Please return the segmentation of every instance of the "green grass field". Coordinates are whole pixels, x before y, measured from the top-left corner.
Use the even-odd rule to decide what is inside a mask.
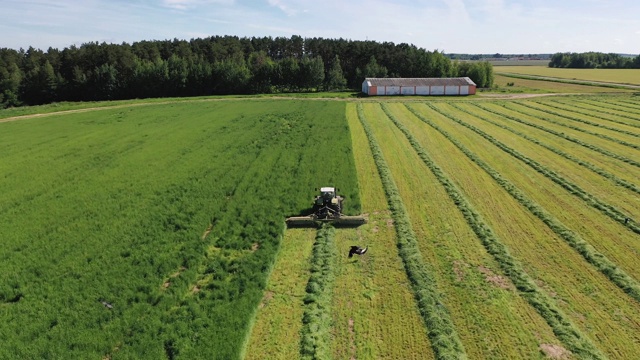
[[[514,98],[481,95],[464,98],[391,97],[359,99],[328,93],[319,98],[257,97],[141,100],[119,103],[71,104],[0,112],[0,230],[0,358],[294,359],[299,358],[371,359],[583,359],[633,359],[640,351],[640,97],[620,89],[498,77],[513,83]],[[347,214],[365,213],[370,222],[356,229],[285,229],[284,218],[308,208],[318,186],[335,185],[344,191]],[[370,246],[368,254],[347,258],[350,245]],[[558,96],[530,96],[552,92]]]
[[[350,211],[359,212],[358,190],[343,102],[259,101],[183,103],[104,110],[0,123],[0,168],[2,173],[0,203],[0,277],[0,328],[3,335],[2,358],[140,358],[185,357],[238,358],[280,243],[284,216],[306,208],[316,182],[344,184],[350,199]],[[324,164],[318,154],[349,154],[320,175],[313,170]],[[318,142],[313,146],[306,146],[311,138]]]

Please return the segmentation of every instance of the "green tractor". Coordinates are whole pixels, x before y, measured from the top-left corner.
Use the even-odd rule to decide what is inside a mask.
[[[342,213],[344,197],[337,195],[335,187],[322,187],[319,194],[314,199],[313,206],[311,210],[311,214],[307,216],[299,216],[286,218],[287,227],[315,227],[322,223],[330,223],[335,226],[348,227],[356,227],[366,223],[367,219],[362,216],[347,216]]]

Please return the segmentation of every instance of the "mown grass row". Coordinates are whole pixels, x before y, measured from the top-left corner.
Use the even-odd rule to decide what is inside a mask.
[[[302,359],[331,359],[330,332],[332,319],[330,310],[332,297],[332,289],[335,277],[334,271],[336,259],[336,249],[334,240],[335,230],[331,225],[323,225],[317,232],[311,260],[310,277],[306,287],[306,295],[304,299],[304,309],[300,351]]]
[[[598,115],[594,114],[592,109],[574,104],[569,105],[564,103],[558,102],[553,103],[549,102],[532,102],[538,105],[564,111],[568,111],[577,114],[594,117],[597,117],[601,120],[633,127],[639,127],[619,120],[600,118],[597,116],[602,113],[615,116],[620,116],[613,113],[597,110]],[[624,134],[636,137],[640,137],[640,134],[630,131],[608,126],[600,123],[587,120],[572,116],[554,113],[544,109],[533,107],[531,108],[549,113],[571,120],[581,123]],[[588,111],[580,111],[573,108],[568,108],[556,105],[559,104],[574,107],[578,109],[586,110]]]
[[[640,302],[640,284],[587,242],[533,200],[528,197],[515,185],[500,175],[501,174],[483,161],[445,130],[415,110],[410,109],[420,120],[439,132],[475,163],[494,179],[497,183],[515,199],[543,222],[555,233],[565,241],[615,284],[637,301]],[[383,104],[383,108],[387,114],[398,127],[402,126],[387,110]],[[413,145],[417,152],[420,149]]]
[[[612,104],[609,102],[604,101],[600,100],[597,102],[601,103],[604,103],[616,106],[624,107],[636,111],[640,111],[640,103],[629,101],[628,101],[617,99],[619,101],[614,104]],[[640,121],[640,118],[634,118],[634,120]]]
[[[576,196],[612,219],[636,233],[640,234],[640,227],[633,222],[628,220],[628,217],[615,207],[600,200],[575,184],[530,158],[501,142],[480,129],[440,110],[431,104],[427,104],[430,108],[451,120],[475,132],[502,150],[525,163],[541,174],[548,178],[565,189],[570,193]]]
[[[439,181],[462,214],[467,222],[488,252],[494,257],[504,272],[511,280],[526,301],[534,307],[550,326],[555,334],[571,352],[581,357],[593,359],[604,359],[604,355],[594,346],[592,342],[575,327],[555,304],[553,300],[536,285],[532,278],[525,272],[521,264],[510,254],[508,249],[498,238],[490,227],[473,207],[457,187],[431,158],[427,152],[404,125],[400,122],[383,106],[384,111],[390,119],[406,137],[424,163]],[[413,114],[419,114],[416,110],[409,106],[405,105]]]
[[[640,121],[640,108],[638,107],[638,103],[623,101],[625,100],[615,99],[619,102],[613,102],[605,100],[599,99],[586,99],[579,102],[585,105],[597,106],[600,109],[614,110],[624,112],[625,114],[614,113],[610,112],[605,113],[617,116],[636,121]],[[629,106],[631,105],[637,105],[635,106]],[[633,126],[638,126],[636,125],[630,125]]]
[[[586,115],[595,116],[593,113],[595,110],[599,115],[603,114],[623,118],[631,120],[637,120],[640,118],[631,116],[627,114],[622,114],[604,110],[602,109],[614,110],[622,112],[629,112],[625,110],[619,108],[628,108],[628,107],[617,105],[612,105],[615,107],[610,107],[599,105],[598,105],[585,101],[574,100],[570,104],[560,101],[554,99],[553,103],[574,107],[580,109],[589,111],[589,113],[578,112],[573,109],[569,109],[558,107],[560,109],[574,112]],[[620,120],[608,118],[606,119],[602,118],[604,120],[612,122],[637,128],[640,128],[640,125],[632,124]],[[598,109],[593,109],[596,105]],[[608,105],[610,103],[604,103]]]
[[[635,143],[631,143],[603,134],[591,131],[555,120],[553,118],[542,116],[536,116],[538,119],[584,133],[604,139],[629,147],[636,149],[640,149],[640,145]],[[592,123],[589,123],[577,118],[562,114],[546,109],[542,109],[525,102],[518,102],[517,104],[523,107],[552,115],[587,124],[597,126]],[[626,134],[633,134],[634,136],[638,136],[637,134],[624,132]],[[623,132],[624,131],[616,129],[615,131]],[[605,129],[612,130],[609,127]]]
[[[575,157],[558,149],[541,142],[535,138],[500,123],[494,121],[477,113],[473,113],[463,108],[456,104],[452,103],[450,105],[460,111],[468,114],[493,125],[508,131],[525,139],[550,151],[566,159],[574,162],[612,181],[616,184],[639,194],[640,194],[640,188],[634,184],[618,177],[588,162]]]
[[[399,254],[403,261],[404,266],[413,288],[420,312],[426,325],[428,335],[437,359],[467,359],[466,352],[448,311],[443,304],[435,284],[435,277],[429,273],[418,246],[418,242],[397,187],[378,143],[363,113],[362,105],[358,104],[357,108],[358,116],[369,141],[370,147],[382,182],[394,223],[397,235]]]
[[[564,133],[549,129],[531,122],[526,121],[516,117],[496,111],[478,103],[474,103],[474,105],[486,111],[520,123],[543,131],[562,138],[604,155],[621,161],[640,168],[640,162],[601,148],[592,144],[586,143],[576,138],[564,134]],[[531,115],[516,109],[505,107],[507,106],[501,105],[505,108],[524,115]]]
[[[587,105],[596,106],[598,107],[597,112],[605,114],[624,118],[636,121],[640,121],[640,114],[634,113],[635,117],[627,114],[622,114],[602,110],[604,109],[620,111],[626,111],[619,108],[625,108],[631,110],[640,111],[640,109],[636,107],[627,106],[616,103],[617,104],[612,104],[608,102],[604,101],[598,101],[597,105],[589,102],[583,101],[574,101],[577,103],[581,103]],[[616,121],[614,121],[623,124],[635,127],[640,127],[637,125]],[[577,107],[588,110],[592,110],[594,109],[573,105]],[[559,101],[555,101],[555,102],[567,105]],[[612,105],[611,106],[603,106],[603,104]],[[635,104],[634,102],[630,104]]]

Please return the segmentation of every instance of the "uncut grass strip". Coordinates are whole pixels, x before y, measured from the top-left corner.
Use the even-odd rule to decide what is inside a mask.
[[[602,114],[617,116],[621,116],[612,113],[577,105],[575,100],[569,104],[557,101],[549,102],[542,102],[534,101],[535,104],[552,108],[563,111],[568,111],[573,113],[596,118],[601,121],[614,123],[635,128],[640,128],[640,126],[627,123],[619,120],[601,117]],[[566,115],[561,115],[561,116],[574,121],[612,131],[636,137],[640,137],[640,134],[630,131],[608,126],[607,125],[583,119]],[[580,111],[575,109],[585,110],[587,111]],[[557,105],[564,105],[568,107],[559,106]],[[538,109],[545,112],[547,110]],[[593,113],[597,110],[597,115]]]
[[[333,284],[335,277],[333,270],[336,261],[335,230],[332,226],[325,224],[317,232],[316,239],[313,249],[309,280],[306,287],[306,295],[304,299],[303,327],[301,333],[300,355],[302,359],[331,359],[331,301]]]
[[[606,156],[610,157],[640,168],[640,162],[634,160],[624,156],[616,154],[612,152],[582,141],[576,138],[566,135],[563,133],[550,129],[544,127],[528,121],[496,111],[478,103],[474,103],[474,105],[486,111],[520,123],[554,135],[577,144]],[[520,110],[509,107],[508,109],[525,115],[530,115]]]
[[[460,111],[468,114],[493,125],[506,130],[525,139],[550,151],[566,159],[576,163],[590,170],[595,173],[612,181],[616,184],[634,192],[640,194],[640,187],[630,182],[620,178],[586,161],[584,161],[574,156],[562,151],[557,148],[548,145],[522,132],[516,130],[510,127],[494,121],[477,113],[473,113],[463,108],[456,104],[452,103],[450,105]]]
[[[511,182],[500,175],[500,173],[487,164],[449,133],[413,109],[409,108],[417,118],[439,132],[475,163],[494,179],[497,183],[515,199],[537,217],[561,238],[585,258],[589,263],[593,265],[616,285],[638,302],[640,302],[640,284],[586,241],[571,230],[536,202],[529,198]],[[387,109],[383,104],[383,109],[389,117],[407,137],[417,151],[425,151],[397,119]]]
[[[447,113],[443,112],[431,104],[427,104],[430,108],[451,120],[475,132],[499,148],[512,156],[528,165],[541,174],[548,178],[588,204],[635,233],[640,234],[640,226],[628,220],[628,216],[620,211],[615,207],[600,200],[582,189],[577,185],[572,183],[561,176],[530,158],[511,148],[504,144],[485,132]]]
[[[595,136],[629,147],[636,149],[640,149],[640,145],[636,143],[631,143],[600,133],[594,132],[571,125],[554,120],[553,118],[541,116],[536,116],[538,119],[557,125],[571,129],[580,132]],[[585,123],[584,121],[580,119],[555,112],[548,109],[545,109],[534,106],[527,102],[519,102],[516,104],[524,107],[567,119],[580,122]],[[631,133],[634,136],[638,136],[637,134]],[[624,133],[628,135],[625,131]]]
[[[567,316],[558,308],[550,297],[536,285],[532,278],[525,272],[522,266],[516,259],[512,257],[507,248],[498,238],[479,213],[475,211],[465,196],[434,161],[426,151],[411,134],[408,129],[390,114],[385,111],[391,120],[404,134],[424,163],[436,177],[460,211],[469,225],[490,254],[494,257],[504,272],[508,276],[524,298],[531,304],[547,322],[553,330],[554,334],[575,354],[581,357],[595,359],[604,359],[605,357],[586,336],[581,333],[575,325],[571,323]],[[415,114],[415,109],[405,104],[408,109]]]
[[[383,186],[392,215],[397,235],[399,254],[403,261],[408,276],[411,282],[435,355],[437,359],[467,359],[466,352],[450,316],[449,312],[443,303],[435,285],[434,277],[427,269],[417,243],[415,234],[396,185],[373,132],[363,114],[362,105],[358,104],[358,116],[367,136],[369,143]]]

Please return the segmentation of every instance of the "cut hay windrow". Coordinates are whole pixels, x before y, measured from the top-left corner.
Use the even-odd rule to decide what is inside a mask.
[[[614,206],[606,203],[584,190],[577,185],[567,180],[561,176],[532,159],[499,141],[492,136],[474,126],[467,123],[451,115],[440,110],[431,104],[427,104],[430,108],[451,120],[475,132],[505,152],[528,165],[535,170],[559,185],[570,193],[574,195],[612,219],[634,232],[640,234],[640,226],[628,220],[628,216],[624,214]]]
[[[544,103],[536,102],[541,105],[546,105],[552,103],[566,106],[570,108],[554,105],[548,105],[560,110],[569,111],[583,115],[595,117],[601,120],[631,127],[640,128],[640,124],[634,124],[616,119],[602,117],[603,114],[615,117],[626,118],[632,120],[636,120],[640,119],[640,115],[635,116],[631,116],[627,114],[621,114],[603,110],[606,109],[621,111],[619,107],[615,109],[580,101],[574,99],[571,103],[556,100]],[[601,126],[603,125],[595,122],[594,126]],[[574,109],[587,110],[585,111],[578,111]],[[597,106],[598,108],[594,110],[593,106]],[[633,133],[637,136],[640,136],[640,135]]]
[[[573,137],[568,136],[563,133],[549,129],[539,125],[523,120],[519,118],[502,113],[489,108],[478,103],[474,103],[474,105],[484,110],[528,126],[541,130],[577,144],[594,151],[637,167],[640,167],[640,162],[614,153],[591,144],[582,141]],[[525,112],[510,107],[507,109],[526,115],[530,115]],[[507,108],[506,106],[502,105],[503,107]]]
[[[429,273],[418,246],[416,237],[398,190],[379,145],[363,113],[362,105],[358,104],[357,110],[358,116],[367,136],[376,166],[378,170],[392,215],[397,236],[399,254],[403,261],[405,269],[410,280],[420,312],[425,323],[428,336],[431,342],[433,350],[437,359],[468,359],[465,350],[449,313],[438,292],[433,275]]]
[[[563,123],[552,118],[538,115],[532,115],[539,119],[547,122],[574,130],[580,132],[591,135],[610,141],[632,148],[636,149],[640,149],[640,145],[636,143],[631,143],[599,133],[580,128],[569,124]],[[515,105],[521,106],[530,109],[542,112],[559,117],[560,117],[575,121],[578,121],[577,118],[558,113],[552,110],[539,108],[530,104],[529,102],[516,102]],[[636,134],[630,133],[635,136],[639,136]],[[579,120],[581,122],[585,121]]]
[[[599,99],[595,100],[589,98],[589,101],[580,101],[574,100],[577,102],[588,105],[598,107],[598,111],[610,115],[628,119],[636,122],[640,122],[640,104],[635,102],[628,102],[623,100],[619,100],[616,102],[607,101]],[[622,114],[601,110],[604,109],[613,110],[623,112]],[[635,125],[635,124],[630,126],[639,127],[640,125]],[[571,106],[570,104],[562,103],[569,106]],[[628,122],[624,124],[630,125]],[[596,104],[592,103],[593,100]]]
[[[490,119],[477,113],[473,113],[454,103],[450,103],[450,105],[460,111],[475,117],[480,120],[487,122],[493,125],[508,131],[546,149],[562,157],[588,169],[595,173],[612,181],[616,184],[639,194],[640,194],[640,187],[630,182],[620,178],[610,173],[605,170],[562,151],[557,148],[548,145],[524,133]]]
[[[634,110],[633,112],[634,114],[638,114],[639,116],[638,118],[634,118],[634,120],[640,121],[640,114],[636,113],[640,111],[640,103],[622,100],[618,100],[618,102],[614,103],[613,103],[606,101],[599,100],[598,103],[601,104],[603,103],[612,105],[622,107],[629,109]]]
[[[336,248],[334,240],[335,230],[331,225],[325,224],[318,230],[313,250],[311,262],[310,277],[306,287],[306,294],[304,302],[303,326],[301,336],[300,354],[302,359],[331,359],[331,314],[332,290],[335,277],[334,271],[336,259]]]
[[[616,285],[640,303],[640,284],[623,270],[596,249],[579,235],[575,233],[554,216],[533,200],[527,196],[515,185],[503,177],[494,169],[482,160],[453,136],[432,121],[413,109],[409,108],[417,118],[439,132],[452,143],[471,160],[484,170],[506,191],[523,206],[542,221],[555,233],[564,240],[590,263],[606,276]],[[387,114],[398,127],[402,126],[384,106],[383,108]],[[412,136],[407,132],[407,137]]]
[[[575,108],[568,108],[556,105],[552,102],[538,102],[537,101],[526,104],[533,109],[548,113],[560,117],[573,121],[623,134],[636,137],[640,137],[640,134],[635,132],[629,131],[606,125],[602,123],[595,122],[580,118],[550,111],[544,108],[540,108],[529,105],[533,103],[540,106],[551,108],[563,111],[569,111],[573,113],[597,118],[602,121],[607,122],[607,121],[629,126],[636,127],[635,125],[631,125],[624,122],[602,118],[589,111],[581,111],[574,109],[576,108],[583,109],[594,111],[590,109],[576,105],[571,105]],[[554,122],[559,125],[563,125],[562,123]],[[567,104],[555,102],[557,104],[561,104],[565,105]],[[603,113],[605,112],[599,111],[597,113]]]
[[[575,354],[581,357],[593,359],[604,359],[605,357],[586,336],[581,333],[576,326],[571,323],[566,315],[556,306],[554,302],[534,281],[524,270],[521,264],[511,256],[507,247],[500,241],[491,228],[477,211],[475,211],[469,202],[458,188],[432,159],[427,152],[412,135],[409,130],[382,106],[390,119],[406,137],[424,163],[436,177],[460,211],[471,228],[487,250],[496,260],[504,272],[511,280],[521,294],[539,313],[545,319],[559,339]],[[415,115],[415,110],[405,104]]]

